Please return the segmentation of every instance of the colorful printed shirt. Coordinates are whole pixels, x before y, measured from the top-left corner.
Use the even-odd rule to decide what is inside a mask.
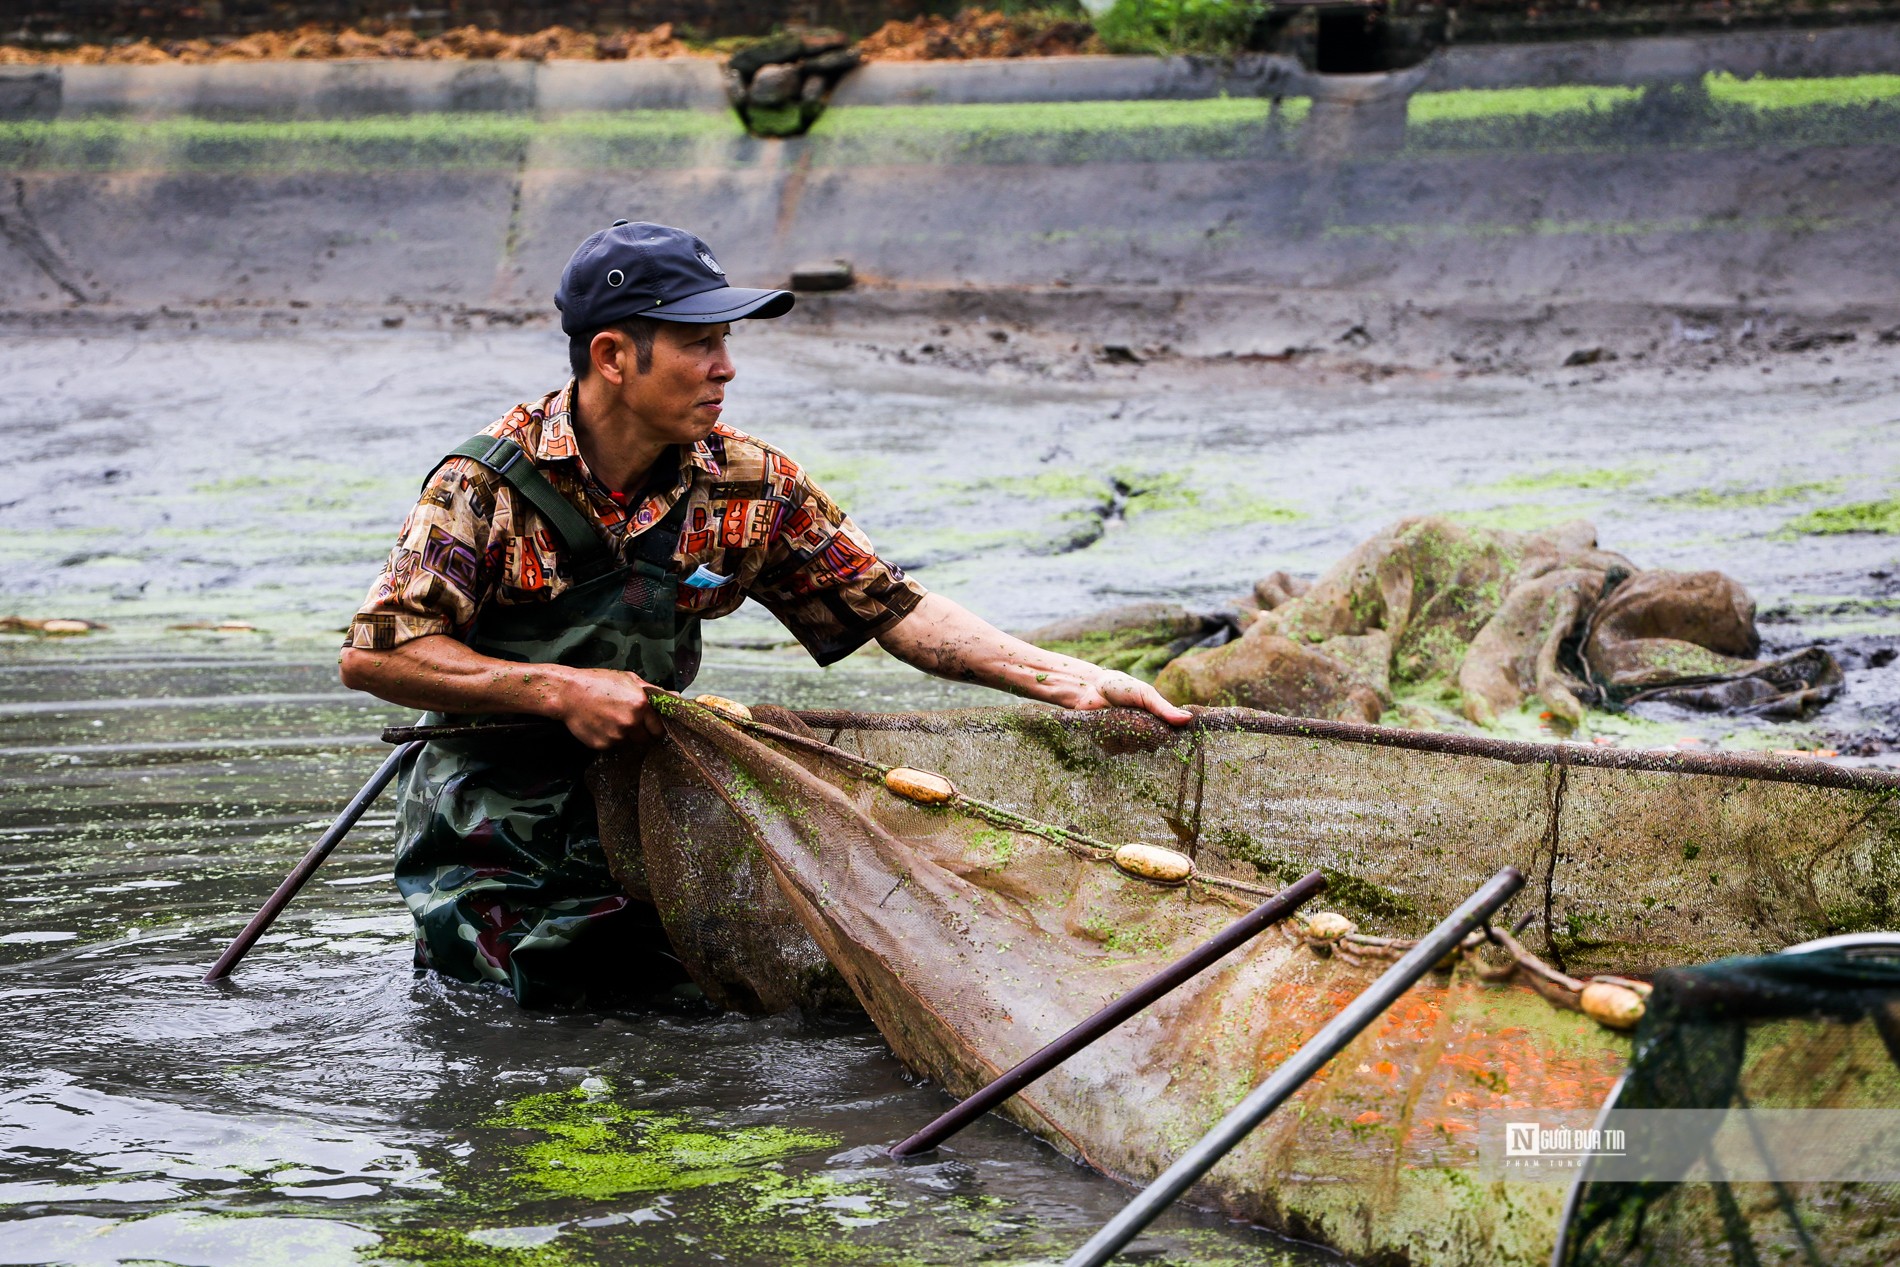
[[[601,485],[586,467],[573,432],[573,383],[515,410],[484,430],[487,435],[514,439],[558,492],[577,507],[621,555],[630,539],[661,521],[681,497],[691,498],[674,563],[682,580],[695,574],[705,583],[680,585],[677,609],[709,620],[732,613],[749,596],[769,609],[822,665],[841,659],[910,613],[926,592],[897,566],[880,559],[865,536],[785,453],[723,425],[682,453],[676,480],[621,499]],[[484,606],[549,601],[568,587],[557,536],[543,517],[498,476],[470,459],[453,457],[435,472],[402,527],[400,538],[347,632],[346,646],[385,651],[424,635],[445,634],[466,640]]]

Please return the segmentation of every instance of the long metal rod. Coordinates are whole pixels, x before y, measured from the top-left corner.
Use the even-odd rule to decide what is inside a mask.
[[[434,725],[416,725],[385,728],[381,733],[382,743],[399,744],[440,740],[477,740],[495,737],[504,737],[520,739],[550,737],[567,734],[565,725],[558,720],[529,717],[521,717],[517,719],[470,723],[449,723]]]
[[[394,777],[400,764],[409,753],[422,746],[421,741],[411,741],[394,750],[355,796],[218,959],[202,980],[209,983],[225,978],[273,922]]]
[[[1325,888],[1324,877],[1317,871],[1308,873],[1225,928],[1213,938],[1136,986],[1028,1057],[888,1151],[893,1158],[908,1157],[932,1149],[1064,1061],[1282,919]]]
[[[1497,873],[1318,1032],[1072,1256],[1063,1267],[1100,1267],[1134,1239],[1150,1222],[1216,1164],[1458,944],[1473,929],[1484,922],[1525,884],[1523,874],[1508,866]]]

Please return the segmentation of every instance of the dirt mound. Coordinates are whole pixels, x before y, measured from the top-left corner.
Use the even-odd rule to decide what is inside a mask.
[[[857,46],[867,60],[903,61],[1099,54],[1108,52],[1089,23],[1030,13],[1007,15],[999,12],[965,9],[952,19],[930,14],[911,21],[889,21]]]
[[[362,59],[539,61],[556,60],[618,60],[692,55],[694,51],[675,36],[672,24],[665,23],[645,31],[623,31],[600,35],[556,25],[528,35],[514,35],[469,25],[425,39],[408,30],[364,31],[349,27],[337,32],[314,25],[231,38],[154,41],[147,39],[120,45],[87,44],[60,50],[42,50],[0,45],[0,65],[66,64],[85,65],[192,64],[231,61]]]

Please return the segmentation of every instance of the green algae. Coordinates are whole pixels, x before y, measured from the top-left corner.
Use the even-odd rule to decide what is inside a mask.
[[[1808,535],[1829,535],[1853,533],[1900,534],[1900,496],[1886,499],[1818,509],[1791,521],[1786,527],[1787,532]]]
[[[1561,469],[1538,473],[1513,476],[1486,486],[1488,490],[1511,491],[1533,491],[1575,489],[1589,491],[1619,491],[1641,482],[1651,475],[1651,469],[1645,466],[1569,470]]]
[[[838,107],[828,112],[812,133],[840,139],[857,135],[960,136],[976,133],[1030,135],[1125,132],[1140,129],[1194,128],[1214,124],[1264,123],[1274,108],[1271,99],[1219,97],[1193,100],[1141,100],[999,103]]]
[[[1010,833],[992,826],[981,826],[969,832],[967,838],[970,844],[979,851],[985,866],[992,868],[1007,867],[1015,857],[1017,846],[1016,838]]]
[[[1155,527],[1172,534],[1195,534],[1230,529],[1251,524],[1279,524],[1296,522],[1306,519],[1306,513],[1282,502],[1237,489],[1227,489],[1197,495],[1174,506],[1152,504],[1141,507],[1143,511],[1164,510],[1169,513],[1152,521]]]
[[[1319,866],[1326,880],[1326,896],[1328,905],[1360,917],[1407,919],[1420,913],[1410,899],[1376,884],[1332,867]],[[1241,830],[1227,828],[1211,834],[1210,843],[1227,856],[1254,866],[1263,876],[1282,884],[1290,883],[1314,869],[1310,861],[1278,853]]]
[[[1105,517],[1116,516],[1174,533],[1191,533],[1252,523],[1289,523],[1305,518],[1304,512],[1237,485],[1204,485],[1188,473],[1123,465],[1105,471],[1069,468],[1015,476],[963,487],[972,494],[980,490],[987,496],[999,491],[1024,500],[1090,504],[1092,513]]]
[[[375,171],[690,166],[710,160],[738,168],[756,163],[767,148],[748,138],[736,117],[725,111],[651,110],[555,116],[477,112],[378,116],[350,120],[74,119],[0,122],[0,168],[23,170]],[[1661,145],[1870,144],[1900,138],[1900,75],[1872,75],[1817,79],[1741,79],[1719,74],[1684,92],[1587,86],[1419,92],[1408,101],[1406,150],[1623,151]],[[1233,161],[1289,154],[1312,103],[1305,98],[1218,97],[1178,101],[1049,102],[837,107],[827,111],[802,141],[818,164],[955,162],[1072,164],[1101,161]],[[1777,226],[1778,219],[1715,218],[1629,223],[1622,232],[1677,232]],[[1680,118],[1660,137],[1646,114],[1665,102]],[[1544,225],[1537,233],[1618,231],[1611,226],[1577,223]]]
[[[1715,102],[1763,111],[1799,109],[1817,106],[1856,106],[1886,103],[1900,98],[1900,75],[1879,74],[1825,78],[1778,79],[1759,76],[1741,79],[1728,72],[1710,72],[1703,82],[1710,99]]]
[[[1201,495],[1184,473],[1122,465],[1107,469],[1063,468],[961,485],[960,491],[998,493],[1029,500],[1068,502],[1080,501],[1100,504],[1105,510],[1120,500],[1122,513],[1130,515],[1197,504]]]
[[[1252,30],[1270,6],[1262,0],[1117,0],[1104,12],[1093,17],[1093,27],[1111,53],[1165,56],[1193,54],[1231,57],[1245,50]]]
[[[1415,93],[1407,103],[1407,123],[1424,124],[1503,118],[1514,120],[1601,112],[1639,100],[1643,92],[1641,88],[1566,85],[1546,87],[1453,90]]]
[[[429,1226],[400,1226],[384,1231],[381,1245],[361,1252],[368,1262],[424,1262],[442,1267],[565,1267],[626,1261],[642,1247],[669,1260],[686,1246],[716,1245],[721,1256],[759,1262],[910,1264],[942,1260],[907,1241],[897,1244],[871,1239],[867,1229],[896,1219],[914,1204],[879,1177],[793,1170],[799,1155],[836,1148],[841,1139],[829,1133],[772,1126],[718,1129],[695,1128],[684,1116],[623,1106],[605,1081],[590,1079],[574,1089],[529,1095],[504,1105],[477,1129],[504,1133],[489,1161],[478,1167],[449,1158],[443,1168],[444,1200]],[[995,1198],[958,1196],[930,1200],[932,1221],[947,1219],[952,1236],[978,1234],[1000,1204]],[[665,1217],[641,1230],[623,1218],[573,1220],[576,1215],[598,1215],[602,1200],[631,1193],[657,1192]],[[559,1238],[528,1245],[512,1245],[487,1237],[512,1223]]]
[[[1405,149],[1409,153],[1505,151],[1547,153],[1624,152],[1649,149],[1881,144],[1900,136],[1900,76],[1878,75],[1807,79],[1739,79],[1716,72],[1693,84],[1658,84],[1647,88],[1570,86],[1419,93],[1409,101]]]
[[[1149,682],[1175,657],[1170,645],[1182,635],[1172,626],[1158,624],[1118,629],[1092,631],[1070,639],[1042,639],[1037,644],[1048,650],[1099,665],[1104,668],[1129,673]]]
[[[1462,718],[1463,694],[1456,681],[1444,674],[1431,674],[1421,678],[1402,678],[1392,682],[1389,705],[1378,723],[1384,726],[1438,728],[1457,725]]]
[[[1446,518],[1467,526],[1520,533],[1536,533],[1579,518],[1586,518],[1601,504],[1597,502],[1556,504],[1537,502],[1533,503],[1516,503],[1481,509],[1446,512]]]
[[[1001,103],[838,107],[827,111],[807,136],[815,162],[826,165],[897,163],[1041,163],[1065,165],[1099,161],[1234,160],[1283,151],[1303,110],[1268,98],[1219,98],[1192,100]]]
[[[732,115],[690,110],[655,110],[567,115],[543,120],[529,115],[472,112],[381,116],[344,120],[260,121],[184,117],[152,120],[84,119],[0,122],[0,168],[56,170],[160,169],[182,171],[258,171],[515,170],[532,159],[542,166],[613,164],[669,166],[696,161],[702,143],[739,142],[744,133]]]
[[[1712,489],[1702,488],[1651,499],[1658,504],[1693,509],[1725,510],[1771,506],[1839,492],[1841,480],[1792,483],[1757,489],[1739,488]]]
[[[382,1243],[366,1253],[365,1258],[372,1263],[425,1263],[432,1267],[577,1267],[590,1261],[592,1256],[580,1257],[574,1247],[554,1243],[525,1247],[492,1246],[473,1239],[464,1231],[437,1227],[403,1228],[382,1232]]]
[[[1122,917],[1113,918],[1104,912],[1092,911],[1077,923],[1077,928],[1087,936],[1098,942],[1112,955],[1131,958],[1151,957],[1164,951],[1172,944],[1166,930],[1145,925],[1130,927]]]
[[[958,486],[959,491],[976,492],[1000,492],[1016,498],[1043,501],[1106,501],[1113,490],[1108,478],[1100,472],[1081,469],[1055,469],[1028,475],[1013,475],[991,480],[966,483]]]
[[[1748,216],[1726,214],[1711,216],[1662,217],[1622,220],[1559,219],[1540,217],[1525,221],[1457,222],[1453,221],[1403,222],[1329,225],[1322,233],[1325,238],[1368,237],[1395,243],[1438,238],[1478,239],[1570,236],[1631,237],[1679,234],[1781,232],[1798,233],[1820,233],[1854,224],[1852,220],[1831,216]]]
[[[482,1125],[537,1132],[545,1138],[515,1149],[514,1181],[548,1196],[597,1199],[635,1192],[680,1190],[735,1181],[762,1164],[837,1145],[837,1136],[773,1126],[737,1128],[716,1132],[691,1129],[685,1117],[625,1108],[599,1090],[580,1087],[566,1091],[537,1094],[517,1101]]]

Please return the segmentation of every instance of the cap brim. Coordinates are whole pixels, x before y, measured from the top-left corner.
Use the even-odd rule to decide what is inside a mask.
[[[795,298],[790,291],[729,287],[721,287],[671,301],[661,306],[642,311],[639,315],[656,320],[704,324],[727,322],[748,318],[767,319],[782,316],[794,306]]]

